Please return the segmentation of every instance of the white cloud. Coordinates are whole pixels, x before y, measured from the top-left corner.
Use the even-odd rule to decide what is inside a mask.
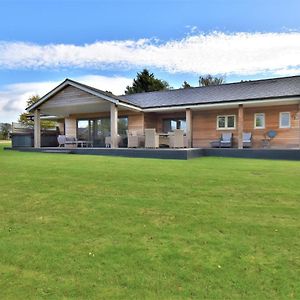
[[[0,92],[0,122],[8,122],[17,121],[19,114],[24,111],[26,106],[26,102],[30,96],[37,94],[41,96],[47,93],[61,82],[55,81],[48,81],[46,82],[37,82],[21,83],[11,84],[4,86]],[[132,83],[132,79],[125,77],[109,77],[94,75],[89,75],[78,77],[73,79],[80,82],[100,89],[105,91],[107,90],[112,92],[117,95],[123,93],[127,85],[129,85]]]
[[[228,34],[220,32],[215,32],[208,34],[196,34],[194,28],[190,35],[180,40],[172,40],[164,43],[153,39],[128,40],[120,41],[101,41],[90,44],[81,45],[59,44],[40,45],[21,42],[0,42],[0,67],[10,69],[31,68],[29,69],[70,67],[103,69],[112,68],[116,69],[125,68],[155,67],[170,72],[183,72],[199,74],[229,74],[250,75],[267,72],[278,72],[300,66],[300,32],[268,33],[236,33]]]

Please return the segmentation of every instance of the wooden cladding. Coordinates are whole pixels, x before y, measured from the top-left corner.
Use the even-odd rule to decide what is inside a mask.
[[[63,90],[59,92],[51,98],[51,101],[48,101],[41,105],[41,109],[70,106],[78,105],[82,105],[94,103],[99,103],[99,97],[97,97],[72,86],[68,86]]]
[[[282,106],[262,107],[244,108],[242,113],[240,107],[240,122],[239,119],[239,109],[229,109],[202,111],[193,111],[193,147],[210,147],[210,142],[219,138],[222,132],[232,132],[234,136],[234,147],[238,147],[238,140],[239,130],[238,128],[242,126],[242,130],[239,132],[251,132],[253,137],[253,148],[262,148],[262,139],[264,139],[266,131],[273,130],[277,131],[277,136],[271,141],[271,147],[286,148],[299,147],[300,143],[300,134],[298,109],[298,105],[280,105]],[[236,115],[237,125],[235,130],[217,130],[216,120],[218,115]],[[290,112],[291,120],[291,128],[280,128],[280,112]],[[265,117],[265,128],[259,129],[255,128],[255,113],[263,113]]]

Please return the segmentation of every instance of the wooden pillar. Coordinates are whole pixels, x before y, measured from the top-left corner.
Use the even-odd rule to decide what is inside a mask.
[[[40,110],[36,109],[34,112],[34,147],[36,148],[40,148],[41,146],[41,129],[40,114]]]
[[[243,135],[244,115],[243,106],[241,103],[238,108],[238,147],[239,149],[243,149]]]
[[[110,113],[110,118],[111,136],[111,148],[118,148],[117,136],[118,134],[118,108],[116,104],[112,103],[111,102]]]
[[[187,108],[186,111],[186,131],[187,143],[187,147],[190,148],[192,147],[192,113],[190,108]]]

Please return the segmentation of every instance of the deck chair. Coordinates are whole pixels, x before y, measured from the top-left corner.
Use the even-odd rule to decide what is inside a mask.
[[[145,129],[145,148],[158,148],[159,146],[159,136],[154,128],[150,129]]]
[[[127,133],[128,145],[127,143],[128,148],[137,148],[141,147],[144,141],[144,136],[139,134],[135,131],[129,132],[130,131],[126,131]]]
[[[233,144],[233,135],[230,131],[230,133],[222,133],[221,135],[220,144],[220,148],[232,148]]]
[[[65,145],[66,140],[66,136],[64,135],[58,135],[57,139],[59,146],[60,147],[64,147]]]
[[[243,148],[251,148],[252,146],[252,133],[250,132],[243,132]]]
[[[173,133],[169,135],[169,147],[172,148],[184,148],[184,134],[183,130],[179,129],[175,129]]]
[[[109,136],[105,137],[105,146],[106,148],[110,148],[111,146],[111,138],[112,137]],[[122,141],[122,137],[119,135],[117,135],[117,144],[119,147]]]

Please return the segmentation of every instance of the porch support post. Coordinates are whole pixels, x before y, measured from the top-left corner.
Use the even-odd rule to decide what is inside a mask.
[[[187,147],[190,148],[192,147],[192,113],[190,108],[187,108],[186,111],[186,133],[187,143]]]
[[[244,116],[243,106],[241,103],[238,108],[238,147],[239,149],[243,149],[243,134]]]
[[[116,104],[112,103],[111,102],[110,111],[110,118],[111,136],[111,148],[118,148],[117,136],[118,132],[118,108]]]
[[[38,109],[37,108],[34,112],[34,147],[36,148],[40,148],[41,146],[41,129],[40,114],[40,110]]]

